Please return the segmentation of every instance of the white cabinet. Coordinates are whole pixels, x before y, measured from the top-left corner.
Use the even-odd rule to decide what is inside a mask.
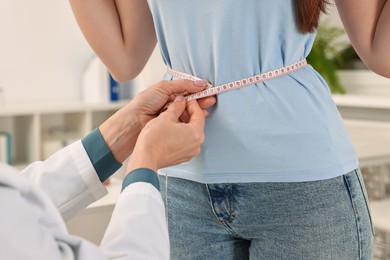
[[[106,119],[127,103],[122,101],[117,103],[93,104],[87,104],[80,102],[61,104],[50,104],[18,106],[0,106],[0,132],[4,131],[10,133],[12,137],[12,158],[13,164],[17,167],[22,167],[34,161],[46,159],[51,154],[55,151],[73,141],[82,138]]]

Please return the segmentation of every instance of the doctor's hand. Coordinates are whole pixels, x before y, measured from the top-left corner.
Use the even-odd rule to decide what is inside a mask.
[[[168,103],[174,100],[176,96],[199,92],[206,88],[206,81],[201,81],[179,80],[169,81],[163,80],[148,88],[134,97],[132,101],[118,111],[101,125],[99,127],[102,136],[117,161],[122,163],[132,152],[139,134],[144,126],[151,120],[159,115],[163,107]],[[199,104],[201,111],[215,104],[217,98],[213,97],[207,97],[194,102]],[[186,108],[180,117],[182,122],[188,122],[190,117]],[[161,130],[162,135],[165,130]]]
[[[135,97],[131,103],[131,107],[133,111],[137,111],[141,122],[144,125],[160,113],[162,108],[169,102],[173,101],[177,95],[185,95],[191,93],[196,93],[203,90],[207,87],[207,81],[203,80],[194,81],[188,80],[179,80],[169,81],[163,80],[143,91]],[[201,99],[197,101],[201,109],[206,109],[215,104],[216,100],[214,96]],[[182,121],[188,122],[188,114],[185,110],[181,117]]]
[[[185,102],[182,96],[178,96],[173,103],[169,105],[168,109],[156,118],[151,120],[144,128],[140,134],[133,152],[129,160],[127,173],[137,168],[148,168],[157,171],[158,169],[178,164],[189,160],[200,153],[200,147],[204,140],[205,112],[196,101]],[[189,119],[189,123],[183,123],[179,122],[179,118],[184,112],[188,113]]]

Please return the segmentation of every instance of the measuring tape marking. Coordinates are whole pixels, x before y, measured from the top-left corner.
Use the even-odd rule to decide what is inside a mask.
[[[208,83],[206,89],[202,91],[185,96],[186,101],[194,100],[222,93],[252,85],[259,83],[284,75],[291,73],[307,65],[306,58],[293,64],[277,69],[246,78],[234,81],[217,86],[213,86],[212,84]],[[167,73],[172,76],[176,78],[182,79],[193,80],[191,81],[201,80],[200,78],[181,72],[176,71],[170,68],[167,68]]]

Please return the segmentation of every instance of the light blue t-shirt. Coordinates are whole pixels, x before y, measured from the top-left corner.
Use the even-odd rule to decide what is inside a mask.
[[[336,106],[333,101],[328,87],[321,76],[310,66],[306,67],[287,75],[258,84],[218,95],[217,105],[211,109],[206,123],[205,138],[201,154],[189,162],[160,171],[160,173],[204,183],[245,182],[290,182],[320,180],[342,175],[358,167],[356,156]],[[153,17],[161,52],[166,65],[177,71],[184,72],[209,81],[214,85],[219,85],[289,65],[305,58],[310,53],[315,34],[301,34],[295,26],[293,0],[248,0],[244,1],[228,0],[148,0]],[[173,79],[168,74],[165,79]]]

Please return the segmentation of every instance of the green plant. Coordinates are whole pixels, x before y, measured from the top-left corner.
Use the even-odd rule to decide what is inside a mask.
[[[340,52],[341,59],[337,60],[335,60],[336,65],[339,70],[353,70],[360,69],[360,70],[364,69],[368,69],[366,65],[362,62],[360,58],[357,54],[353,47],[350,44],[350,46],[346,48]]]
[[[320,26],[317,32],[317,36],[315,40],[310,54],[307,58],[308,63],[312,65],[323,77],[328,84],[332,93],[338,93],[342,94],[345,93],[345,90],[341,84],[337,71],[340,64],[344,64],[344,57],[340,54],[343,49],[347,48],[349,44],[345,42],[340,41],[340,37],[345,34],[344,30],[338,27],[333,27],[325,25]]]

